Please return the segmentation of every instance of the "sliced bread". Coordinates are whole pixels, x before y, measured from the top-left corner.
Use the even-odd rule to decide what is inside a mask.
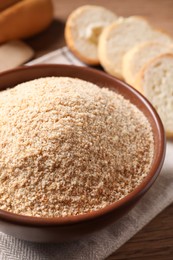
[[[141,91],[150,101],[156,109],[162,120],[168,137],[173,137],[173,53],[169,52],[171,53],[166,53],[158,56],[151,61],[147,64],[145,66],[136,80],[135,84],[135,88]]]
[[[132,48],[124,55],[123,60],[123,64],[122,68],[123,72],[123,76],[126,82],[131,85],[133,86],[138,73],[140,73],[140,71],[143,67],[147,63],[154,58],[161,54],[165,53],[169,51],[173,51],[173,44],[171,45],[164,44],[159,42],[158,42],[149,41],[144,43],[136,45]]]
[[[121,79],[123,79],[122,67],[123,59],[124,54],[136,45],[146,41],[153,40],[160,42],[165,42],[165,44],[170,44],[173,42],[172,38],[168,35],[160,31],[154,31],[149,24],[143,17],[133,16],[125,19],[121,19],[107,26],[102,32],[99,38],[98,51],[100,62],[103,67],[108,73]]]
[[[117,20],[117,16],[112,12],[103,7],[99,6],[89,5],[84,6],[80,7],[73,11],[68,18],[66,23],[65,32],[65,37],[67,45],[69,48],[79,59],[87,64],[94,65],[98,65],[99,61],[97,51],[98,39],[101,32],[104,27],[113,22]]]

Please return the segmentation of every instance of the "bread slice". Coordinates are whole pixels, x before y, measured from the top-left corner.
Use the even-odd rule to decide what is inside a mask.
[[[80,7],[73,11],[68,18],[66,23],[65,30],[65,35],[66,43],[69,48],[79,59],[87,64],[94,65],[98,65],[99,61],[97,51],[98,38],[103,28],[114,21],[117,20],[117,16],[112,12],[103,7],[99,6],[89,5],[84,6]]]
[[[101,64],[106,71],[112,75],[117,77],[123,79],[122,67],[123,57],[126,52],[136,45],[146,41],[153,40],[160,42],[165,42],[165,44],[170,44],[173,42],[172,38],[168,35],[160,31],[154,31],[145,19],[137,16],[133,16],[125,19],[121,19],[107,26],[100,35],[98,47],[98,53]]]
[[[31,36],[41,31],[47,27],[51,22],[53,18],[53,8],[51,0],[22,0],[24,1],[20,1],[1,12],[0,13],[0,43],[3,43],[7,41],[13,40],[30,37]]]
[[[147,64],[145,66],[142,70],[135,83],[135,88],[141,91],[150,101],[154,105],[163,122],[166,131],[167,137],[173,137],[173,53],[169,52],[171,53],[166,53],[158,56],[151,61]]]
[[[0,55],[1,59],[0,68],[0,72],[11,69],[23,64],[24,63],[31,59],[34,55],[34,51],[28,45],[21,41],[11,41],[9,42],[4,44],[0,46]]]
[[[150,41],[140,44],[139,44],[130,49],[123,57],[123,64],[122,69],[124,78],[127,83],[133,86],[137,75],[143,67],[147,63],[154,58],[164,53],[171,51],[173,51],[173,44],[171,45],[164,44],[159,42]]]

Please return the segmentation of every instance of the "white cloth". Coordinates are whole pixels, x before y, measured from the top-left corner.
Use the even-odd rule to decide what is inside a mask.
[[[23,241],[7,235],[0,233],[0,260],[57,260],[55,259],[64,260],[97,260],[104,259],[127,241],[150,221],[165,208],[173,202],[173,142],[167,142],[167,150],[165,163],[160,175],[152,187],[139,202],[126,216],[122,217],[119,221],[104,229],[98,232],[88,236],[78,241],[58,244],[42,244]],[[47,63],[59,63],[79,65],[85,65],[80,62],[70,53],[66,47],[48,54],[28,64]]]

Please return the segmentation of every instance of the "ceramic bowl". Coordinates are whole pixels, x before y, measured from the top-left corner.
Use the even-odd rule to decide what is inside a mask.
[[[41,242],[59,242],[77,239],[85,235],[100,229],[110,224],[118,219],[129,211],[153,184],[157,177],[161,169],[164,160],[165,150],[165,136],[162,123],[157,113],[150,103],[138,92],[123,82],[102,72],[90,68],[64,65],[50,65],[39,65],[19,68],[0,74],[0,90],[13,87],[17,84],[30,80],[42,77],[53,76],[64,76],[75,77],[92,82],[101,87],[106,87],[122,95],[141,110],[147,117],[151,125],[154,136],[154,155],[151,168],[143,182],[132,192],[121,200],[110,205],[102,209],[85,214],[76,216],[47,218],[23,216],[0,210],[0,231],[25,240]]]

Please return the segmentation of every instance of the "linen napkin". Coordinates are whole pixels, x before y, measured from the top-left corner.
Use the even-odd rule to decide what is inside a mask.
[[[160,175],[152,187],[139,202],[130,212],[115,223],[100,231],[83,238],[81,240],[67,243],[51,244],[45,244],[23,241],[4,234],[0,232],[0,260],[54,260],[58,259],[63,260],[97,260],[104,259],[115,251],[141,229],[158,214],[165,208],[173,202],[173,162],[172,158],[173,152],[173,142],[168,141],[167,146],[166,157],[164,165]],[[59,63],[79,65],[85,65],[79,61],[70,53],[66,47],[50,53],[27,64],[30,65],[40,63]]]

